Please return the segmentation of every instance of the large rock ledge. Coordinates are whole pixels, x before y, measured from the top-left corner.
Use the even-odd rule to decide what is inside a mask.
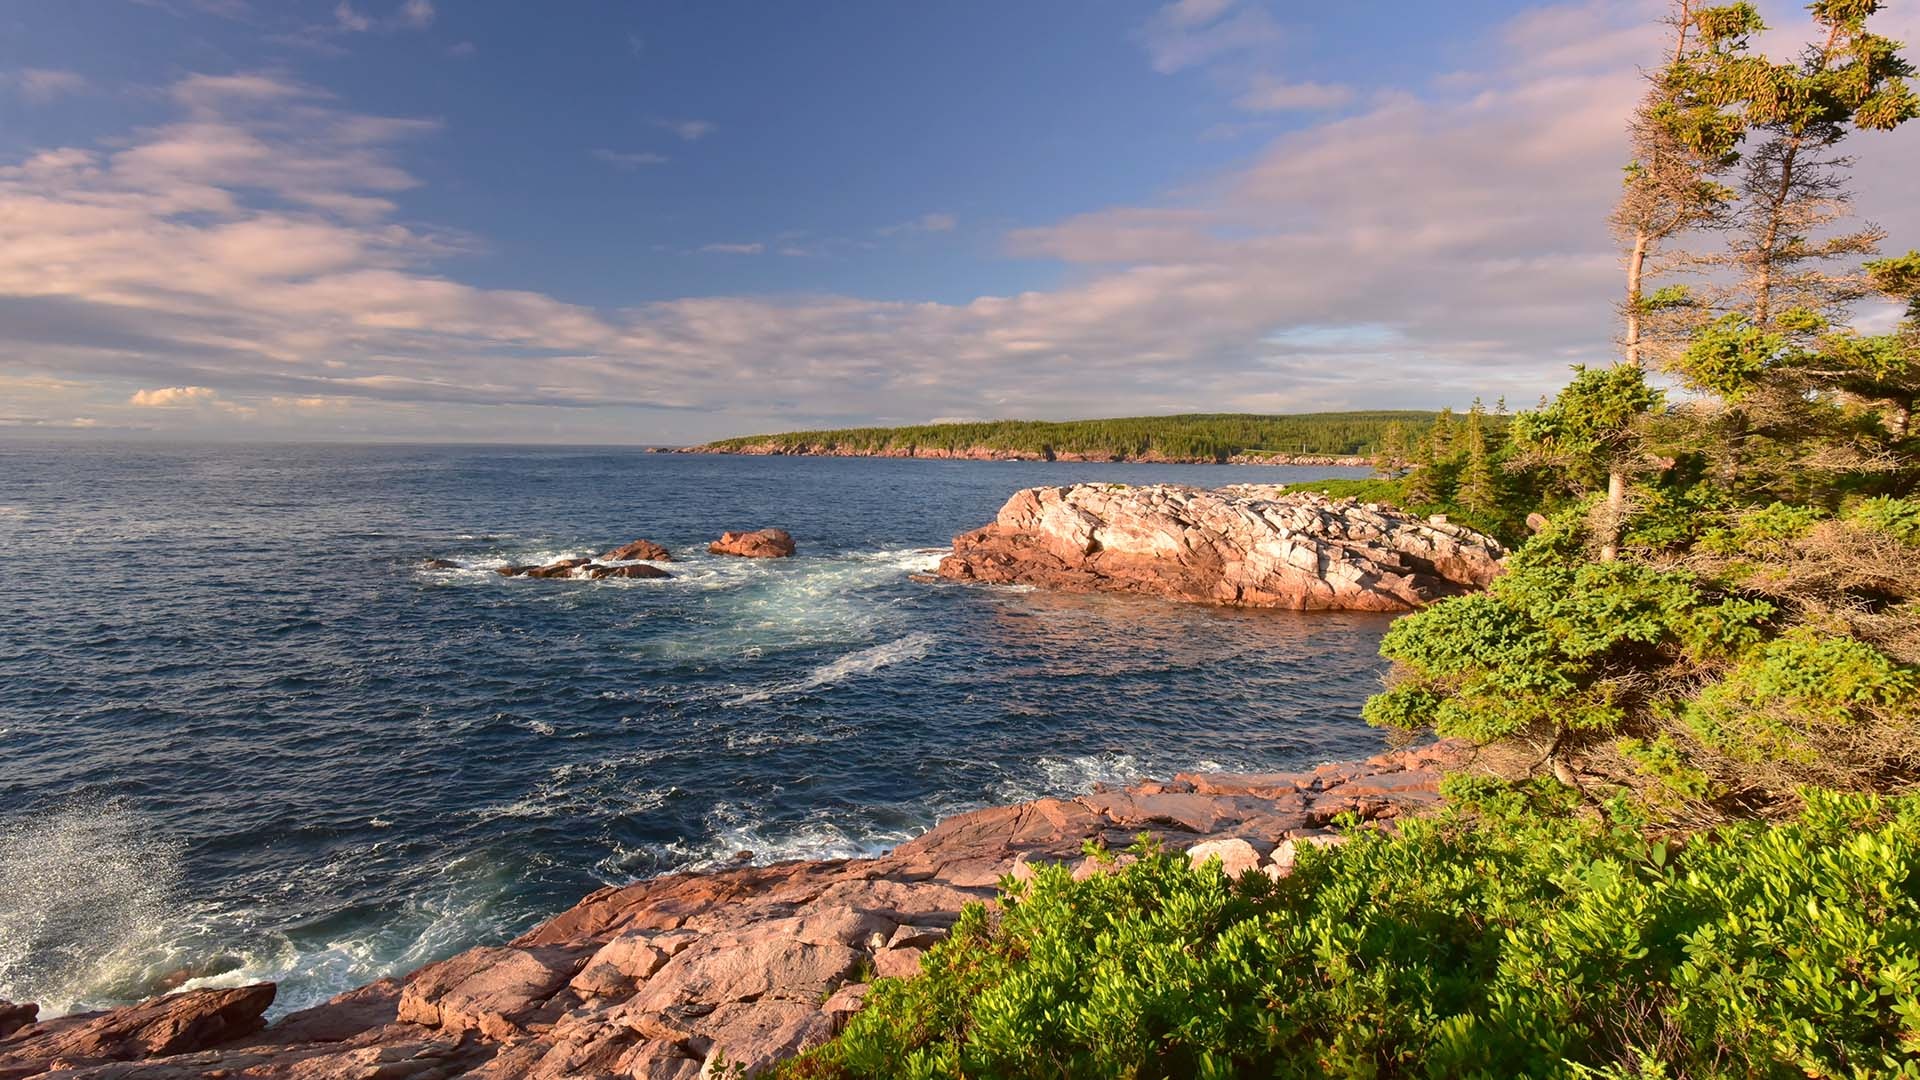
[[[1312,610],[1407,611],[1437,599],[1483,587],[1499,572],[1504,551],[1495,539],[1439,519],[1421,519],[1388,507],[1265,485],[1237,485],[1210,490],[1173,485],[1080,484],[1023,489],[1006,502],[993,524],[956,538],[938,573],[952,579],[1080,591],[1117,591],[1234,606]]]
[[[628,1077],[682,1080],[708,1076],[718,1055],[754,1070],[827,1039],[861,1004],[867,975],[910,975],[968,902],[992,898],[997,880],[1046,862],[1071,863],[1077,875],[1101,872],[1081,851],[1090,838],[1119,849],[1144,831],[1196,858],[1218,857],[1229,871],[1286,875],[1299,845],[1338,842],[1326,826],[1341,812],[1381,821],[1436,802],[1440,771],[1460,761],[1464,748],[1442,744],[1294,774],[1195,774],[1067,799],[1046,799],[958,815],[880,858],[795,863],[676,875],[599,891],[508,945],[475,948],[396,980],[382,980],[259,1029],[258,1017],[272,1000],[272,985],[187,992],[112,1011],[28,1024],[0,1040],[0,1080],[31,1076],[142,1080],[213,1076],[297,1080],[423,1080],[459,1076],[501,1080]],[[0,1003],[0,1017],[31,1015],[31,1008]]]

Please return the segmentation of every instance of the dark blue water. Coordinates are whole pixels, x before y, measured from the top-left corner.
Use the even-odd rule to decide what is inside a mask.
[[[1378,685],[1380,616],[1228,612],[1154,601],[912,582],[954,534],[985,523],[1017,487],[1088,479],[1209,484],[1304,479],[1342,470],[701,457],[590,449],[0,445],[0,973],[0,996],[61,1008],[138,997],[168,978],[280,979],[282,1009],[518,931],[598,886],[752,853],[757,861],[882,850],[955,810],[1191,767],[1280,768],[1372,752],[1381,739],[1356,719],[1358,703]],[[683,554],[670,581],[549,581],[499,578],[490,567],[600,551],[639,536]],[[791,561],[721,559],[702,550],[724,528],[788,527],[802,549]],[[423,571],[428,557],[454,559],[469,570]]]

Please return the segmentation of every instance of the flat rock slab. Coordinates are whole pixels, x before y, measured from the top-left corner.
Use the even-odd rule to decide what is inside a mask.
[[[1087,858],[1081,850],[1087,839],[1122,849],[1142,832],[1230,874],[1287,875],[1308,850],[1341,842],[1322,826],[1341,812],[1386,819],[1436,799],[1439,771],[1463,759],[1465,747],[1442,744],[1294,774],[1198,774],[957,815],[879,858],[736,867],[711,873],[678,874],[598,891],[510,944],[471,949],[397,980],[382,980],[257,1031],[272,985],[177,995],[103,1013],[38,1022],[21,1007],[1,1012],[25,1025],[0,1042],[0,1080],[45,1074],[106,1080],[171,1080],[212,1075],[293,1080],[434,1080],[459,1076],[488,1080],[638,1077],[685,1080],[718,1075],[723,1061],[756,1072],[830,1038],[861,1004],[870,976],[911,976],[969,903],[992,902],[1000,879],[1030,877],[1045,863],[1068,864],[1077,878],[1112,871],[1133,857]]]

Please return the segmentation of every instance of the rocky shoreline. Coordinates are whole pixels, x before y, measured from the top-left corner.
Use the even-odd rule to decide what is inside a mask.
[[[1081,591],[1125,592],[1230,606],[1313,610],[1408,611],[1440,598],[1482,588],[1501,570],[1505,551],[1496,539],[1438,518],[1420,518],[1384,505],[1290,490],[1278,485],[1235,485],[1209,490],[1176,485],[1081,484],[1024,489],[1008,499],[991,525],[957,537],[937,572],[947,579]]]
[[[825,443],[789,444],[777,441],[731,445],[710,444],[673,448],[659,448],[657,452],[751,456],[798,456],[990,461],[1046,461],[1100,463],[1275,465],[1371,467],[1373,458],[1361,455],[1285,454],[1244,453],[1225,456],[1180,456],[1151,451],[1137,456],[1051,450],[1030,451],[978,446],[956,448],[920,446],[864,448]]]
[[[1439,744],[1296,773],[1249,775],[1199,774],[959,814],[881,857],[777,864],[673,875],[599,891],[508,944],[475,948],[397,979],[384,979],[265,1025],[273,984],[189,991],[110,1011],[34,1022],[34,1007],[0,1002],[0,1080],[40,1076],[93,1080],[173,1080],[190,1077],[279,1078],[286,1080],[432,1080],[460,1076],[505,1080],[645,1078],[681,1080],[713,1076],[721,1060],[755,1071],[829,1038],[858,1008],[871,978],[910,975],[970,902],[992,902],[997,881],[1044,863],[1069,863],[1077,876],[1102,872],[1082,851],[1087,840],[1122,849],[1143,832],[1197,860],[1217,857],[1227,871],[1286,876],[1301,845],[1339,843],[1329,825],[1342,813],[1378,824],[1437,803],[1440,774],[1469,753],[1458,744]]]

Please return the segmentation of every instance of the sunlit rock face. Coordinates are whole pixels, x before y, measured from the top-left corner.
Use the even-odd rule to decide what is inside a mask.
[[[1493,538],[1438,519],[1422,519],[1385,506],[1288,490],[1276,485],[1238,485],[1209,490],[1170,485],[1079,484],[1025,489],[1008,499],[993,524],[955,538],[953,553],[941,561],[939,575],[950,579],[1082,591],[1118,591],[1234,606],[1318,610],[1402,611],[1485,586],[1500,570],[1504,550]]]

